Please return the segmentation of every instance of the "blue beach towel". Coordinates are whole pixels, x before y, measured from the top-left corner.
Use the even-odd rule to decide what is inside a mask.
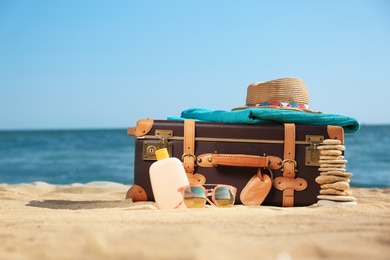
[[[241,110],[228,111],[218,110],[214,110],[203,108],[191,108],[182,112],[180,117],[168,117],[168,120],[176,120],[193,119],[199,121],[213,122],[232,123],[259,124],[292,123],[310,125],[333,125],[340,126],[344,128],[345,133],[355,133],[359,130],[360,126],[359,122],[353,118],[336,114],[314,113],[310,113],[292,110],[288,110],[267,108],[252,108]]]

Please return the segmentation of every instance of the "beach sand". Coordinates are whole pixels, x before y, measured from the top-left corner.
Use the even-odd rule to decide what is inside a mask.
[[[345,207],[335,206],[316,206],[288,208],[260,206],[256,207],[248,207],[237,205],[230,209],[222,209],[210,207],[200,209],[158,210],[153,202],[134,203],[125,199],[125,195],[130,186],[106,182],[95,182],[86,184],[54,185],[38,182],[37,183],[12,185],[0,184],[0,253],[1,259],[275,259],[279,260],[300,259],[390,259],[390,188],[382,189],[352,188],[353,194],[357,199],[358,205]]]

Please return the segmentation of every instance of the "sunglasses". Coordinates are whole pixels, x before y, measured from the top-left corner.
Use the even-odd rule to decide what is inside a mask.
[[[175,208],[178,208],[183,202],[189,208],[200,208],[205,207],[206,201],[215,206],[221,208],[231,208],[234,204],[237,190],[235,187],[228,185],[202,184],[204,185],[191,185],[183,186],[177,190],[183,195],[183,201]],[[207,189],[203,186],[215,186],[211,189]],[[211,196],[211,200],[207,198]]]

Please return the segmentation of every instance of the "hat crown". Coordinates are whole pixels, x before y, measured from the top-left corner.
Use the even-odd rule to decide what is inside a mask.
[[[307,108],[309,105],[309,94],[307,89],[303,81],[297,78],[283,78],[279,79],[273,80],[266,82],[256,82],[249,85],[247,91],[246,106],[257,106],[265,102],[274,103],[293,103],[304,104]]]

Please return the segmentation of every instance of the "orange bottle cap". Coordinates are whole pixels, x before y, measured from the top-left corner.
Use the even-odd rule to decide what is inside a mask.
[[[157,160],[161,160],[164,159],[169,158],[169,154],[167,148],[161,148],[163,149],[159,149],[155,151],[155,153]]]

